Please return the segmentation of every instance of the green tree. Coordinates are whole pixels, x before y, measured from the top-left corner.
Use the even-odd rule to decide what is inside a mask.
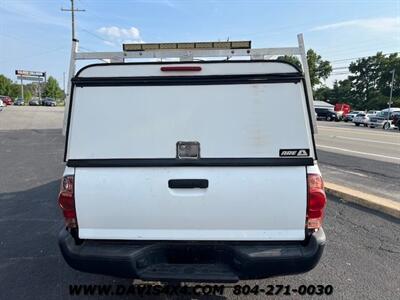
[[[5,95],[9,96],[14,99],[22,96],[21,91],[21,85],[17,83],[12,82],[12,80],[4,76],[5,75],[0,75],[0,95]],[[32,84],[24,84],[24,99],[26,100],[30,100],[32,96],[35,92],[34,88]]]
[[[326,101],[330,102],[331,104],[342,103],[346,103],[350,104],[354,107],[354,97],[351,82],[347,79],[339,81],[335,81],[332,88],[325,86],[319,87],[315,92],[315,100],[319,100]]]
[[[318,88],[314,91],[314,98],[315,100],[326,101],[330,100],[331,90],[330,88],[324,85]]]
[[[24,88],[24,100],[27,101],[31,100],[33,96],[33,95],[30,89],[26,89],[26,91]]]
[[[325,80],[328,78],[332,71],[332,67],[329,61],[324,60],[323,61],[321,56],[316,53],[313,49],[309,49],[307,52],[307,62],[309,67],[310,77],[312,87],[321,84],[321,80]]]
[[[350,104],[354,107],[354,94],[352,90],[352,86],[351,82],[347,79],[339,81],[334,81],[333,87],[330,93],[330,97],[331,101],[333,104],[340,103],[346,103]]]
[[[59,99],[63,98],[63,92],[59,86],[59,85],[56,79],[50,76],[47,81],[46,86],[45,84],[44,95],[46,97],[50,97],[55,99]]]
[[[382,70],[381,75],[378,81],[378,87],[380,92],[384,98],[387,98],[387,102],[389,101],[391,81],[392,81],[392,72],[394,69],[395,73],[393,85],[393,96],[392,100],[395,107],[400,107],[400,65],[400,58],[397,52],[386,57],[381,65]]]
[[[400,87],[396,84],[399,80],[400,72],[400,59],[395,53],[388,56],[382,54],[382,52],[378,52],[376,55],[365,58],[362,58],[350,64],[349,70],[352,74],[348,78],[351,82],[355,105],[356,107],[368,109],[382,109],[387,107],[389,98],[392,75],[390,71],[394,69],[396,72],[393,89],[393,106],[399,105],[400,99]]]
[[[313,88],[318,85],[322,83],[322,80],[326,80],[329,76],[332,71],[332,67],[329,61],[323,60],[321,56],[316,53],[312,48],[307,51],[307,61],[309,69],[310,75],[311,84]],[[281,56],[276,59],[286,61],[294,64],[301,69],[301,64],[298,58],[294,56],[290,56],[284,55],[286,56]]]
[[[279,56],[277,59],[277,60],[284,61],[291,63],[298,67],[301,71],[302,70],[302,66],[300,60],[295,56],[286,55],[282,56]]]
[[[14,99],[20,96],[21,96],[21,89],[20,85],[16,83],[12,83],[9,96]]]
[[[9,96],[11,94],[12,90],[12,86],[13,84],[11,80],[5,76],[4,75],[0,75],[0,95],[5,95]]]

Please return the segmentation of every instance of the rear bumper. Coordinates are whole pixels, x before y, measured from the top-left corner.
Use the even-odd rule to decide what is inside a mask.
[[[136,278],[144,280],[167,281],[222,282],[236,282],[242,279],[255,279],[281,275],[303,273],[313,269],[319,261],[323,251],[326,238],[322,228],[313,234],[306,243],[298,242],[192,242],[184,241],[180,242],[162,241],[113,241],[85,240],[80,245],[76,244],[74,239],[68,231],[62,230],[59,236],[59,244],[63,257],[72,268],[85,272],[95,273],[130,278]]]

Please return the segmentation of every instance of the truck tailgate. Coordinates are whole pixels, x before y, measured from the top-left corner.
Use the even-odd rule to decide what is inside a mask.
[[[305,235],[306,191],[306,167],[230,167],[218,168],[212,167],[116,168],[77,168],[75,176],[75,185],[76,206],[80,238],[89,239],[198,240],[303,240]],[[208,179],[208,188],[169,189],[168,181],[172,179]]]

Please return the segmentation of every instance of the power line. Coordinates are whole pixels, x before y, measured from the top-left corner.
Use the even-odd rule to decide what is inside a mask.
[[[343,66],[339,67],[335,67],[331,69],[333,70],[339,70],[344,69],[348,69],[348,66]]]
[[[372,55],[368,56],[355,57],[343,59],[333,60],[329,61],[332,63],[334,62],[338,62],[349,61],[359,59],[366,58],[370,57]],[[382,55],[386,56],[387,55],[397,54],[400,52],[392,52],[390,53],[383,53]]]
[[[108,42],[109,42],[109,41],[94,33],[86,29],[81,27],[81,30],[93,36],[94,37],[95,37],[103,41]]]

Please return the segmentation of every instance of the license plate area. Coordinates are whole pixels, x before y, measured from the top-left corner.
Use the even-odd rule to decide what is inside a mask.
[[[195,141],[178,141],[176,145],[176,157],[179,159],[199,159],[200,157],[200,143]]]

